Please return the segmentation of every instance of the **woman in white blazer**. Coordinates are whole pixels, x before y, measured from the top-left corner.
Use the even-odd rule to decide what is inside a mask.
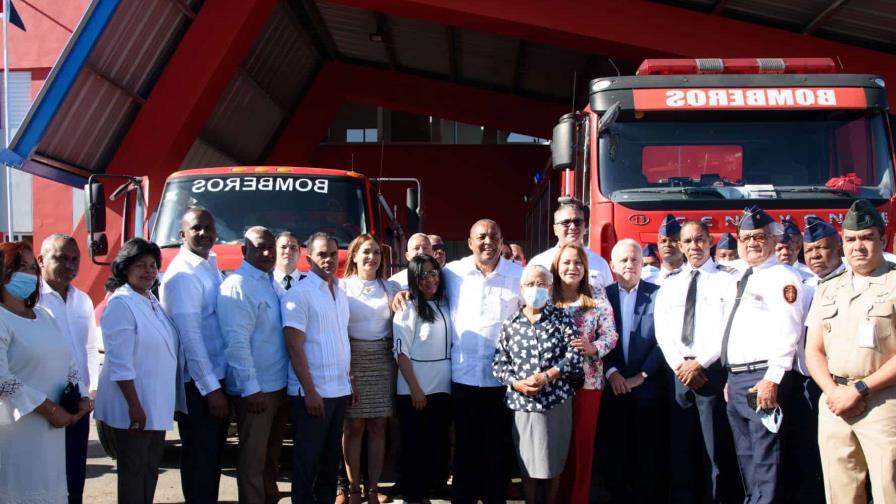
[[[181,370],[180,347],[177,331],[150,290],[155,284],[161,260],[159,247],[145,240],[136,238],[124,244],[111,266],[112,276],[106,281],[106,289],[111,293],[101,319],[106,355],[97,390],[95,417],[111,428],[118,450],[118,503],[152,503],[164,447],[165,431],[172,429],[175,409],[182,410],[183,392],[179,375]]]

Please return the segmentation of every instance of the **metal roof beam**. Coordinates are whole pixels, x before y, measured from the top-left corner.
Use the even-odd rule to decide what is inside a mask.
[[[84,67],[89,73],[117,89],[128,96],[133,101],[141,106],[142,106],[146,103],[146,99],[140,96],[126,88],[121,84],[115,81],[111,78],[105,75],[97,68],[93,64],[89,63],[85,63]]]
[[[457,44],[458,44],[457,39],[456,28],[453,26],[446,26],[446,40],[448,48],[447,54],[449,66],[449,77],[452,82],[458,82],[459,78],[459,68]]]
[[[304,20],[309,34],[315,42],[319,52],[325,59],[337,61],[342,59],[342,58],[335,40],[329,30],[323,17],[314,0],[297,0],[288,2],[289,7]]]
[[[391,26],[387,16],[381,12],[377,12],[376,15],[377,32],[382,36],[382,43],[385,49],[390,69],[395,70],[399,68],[399,63],[392,35]]]
[[[821,12],[804,27],[800,32],[805,35],[810,35],[821,25],[847,4],[849,0],[834,0],[828,7]]]
[[[191,20],[195,19],[197,13],[189,6],[185,0],[167,0],[172,4],[180,10],[185,16]]]

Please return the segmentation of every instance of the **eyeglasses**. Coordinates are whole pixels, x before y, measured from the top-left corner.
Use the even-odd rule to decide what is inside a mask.
[[[432,278],[433,279],[437,278],[439,276],[439,272],[436,270],[428,270],[430,271],[421,272],[418,277],[422,280],[428,279]]]
[[[572,226],[570,225],[574,225],[577,227],[582,227],[584,224],[584,219],[577,218],[575,219],[566,219],[561,221],[555,222],[555,226],[556,225],[562,226],[566,228]]]
[[[748,243],[752,240],[758,242],[765,242],[769,237],[769,235],[765,233],[754,233],[756,234],[744,235],[738,236],[738,240],[744,243]]]

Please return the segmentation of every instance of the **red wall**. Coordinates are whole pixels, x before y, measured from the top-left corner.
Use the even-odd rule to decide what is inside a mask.
[[[382,177],[415,177],[421,180],[424,196],[425,232],[442,235],[445,240],[465,240],[473,223],[480,218],[491,218],[501,226],[505,238],[518,241],[524,239],[525,202],[523,198],[532,189],[534,172],[543,167],[549,153],[548,147],[537,145],[465,145],[391,144],[384,147]],[[320,145],[313,154],[311,166],[345,169],[350,168],[353,153],[355,170],[371,177],[379,176],[381,147],[377,145],[348,144],[344,145]],[[405,203],[405,186],[396,186],[383,190],[389,205],[398,205],[401,213]]]

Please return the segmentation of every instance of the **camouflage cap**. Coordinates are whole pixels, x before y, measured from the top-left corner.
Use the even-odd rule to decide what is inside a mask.
[[[882,234],[885,226],[883,218],[879,211],[867,199],[857,199],[851,206],[842,223],[842,228],[846,230],[855,231],[864,230],[873,227],[877,227]]]

